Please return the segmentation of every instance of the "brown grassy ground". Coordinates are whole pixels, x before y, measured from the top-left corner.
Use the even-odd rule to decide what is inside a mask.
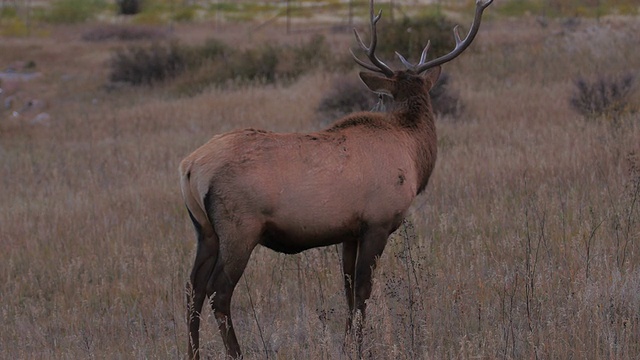
[[[426,193],[418,198],[406,224],[392,239],[378,267],[364,344],[374,359],[522,358],[633,359],[640,357],[640,118],[636,113],[617,121],[586,121],[570,109],[568,101],[576,75],[638,73],[640,65],[639,21],[584,21],[575,29],[553,22],[544,29],[531,20],[487,21],[473,49],[446,67],[467,108],[460,120],[439,119],[439,161]],[[43,76],[29,83],[1,85],[22,101],[34,97],[45,101],[43,110],[51,114],[51,126],[28,125],[35,112],[14,118],[2,109],[0,128],[0,324],[0,358],[177,358],[186,352],[184,285],[194,254],[195,239],[179,194],[177,167],[180,160],[214,134],[249,125],[279,131],[302,131],[314,128],[315,108],[331,84],[334,75],[317,71],[288,86],[247,87],[227,90],[212,89],[192,98],[178,97],[165,87],[105,90],[105,62],[116,43],[81,42],[82,27],[52,29],[50,38],[0,40],[0,68],[17,61],[34,60]],[[352,359],[354,353],[342,351],[346,303],[343,297],[339,251],[333,247],[288,256],[257,248],[235,293],[233,313],[246,358]],[[205,355],[222,359],[223,348],[209,312],[202,334]],[[265,41],[283,32],[252,34],[250,43]],[[333,44],[346,44],[349,34],[328,34]],[[177,33],[186,40],[194,28],[177,28]],[[217,36],[238,36],[220,29]]]

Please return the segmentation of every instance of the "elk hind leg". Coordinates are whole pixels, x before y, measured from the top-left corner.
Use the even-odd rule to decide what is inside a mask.
[[[245,229],[231,239],[226,239],[232,244],[238,244],[244,243],[250,246],[230,246],[226,248],[226,253],[222,254],[207,287],[207,292],[211,299],[211,304],[226,350],[228,356],[234,358],[242,358],[241,350],[234,329],[230,309],[233,292],[245,269],[253,249],[258,242],[259,227],[255,231],[251,231],[252,227],[245,223],[244,225]]]
[[[201,313],[203,305],[207,295],[207,285],[213,273],[217,262],[218,252],[218,239],[216,233],[210,230],[207,236],[198,222],[191,215],[198,238],[198,242],[196,256],[189,280],[186,287],[187,301],[187,319],[189,326],[189,331],[188,354],[189,359],[199,359],[199,333]]]
[[[223,266],[218,266],[210,283],[211,301],[211,306],[228,356],[235,359],[243,357],[241,351],[235,332],[230,312],[231,300],[237,281],[234,281],[226,274]]]

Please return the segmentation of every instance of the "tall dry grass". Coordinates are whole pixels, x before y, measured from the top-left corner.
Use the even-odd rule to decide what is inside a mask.
[[[639,70],[638,22],[584,21],[575,30],[554,22],[544,29],[527,20],[486,22],[473,48],[446,68],[465,103],[466,113],[458,120],[439,120],[439,160],[426,193],[417,199],[405,225],[393,237],[379,263],[366,326],[365,348],[375,359],[508,358],[636,359],[640,354],[640,118],[635,113],[617,121],[587,121],[571,110],[569,102],[574,76]],[[53,123],[48,127],[31,125],[4,112],[0,132],[1,185],[0,190],[0,358],[177,358],[186,353],[185,281],[193,259],[195,238],[179,195],[177,172],[178,161],[214,134],[246,125],[280,131],[303,131],[316,127],[314,109],[330,86],[333,75],[317,72],[289,86],[250,87],[222,90],[213,89],[192,98],[177,97],[165,88],[125,88],[109,92],[102,87],[107,76],[103,67],[112,44],[83,43],[66,28],[48,39],[0,41],[0,61],[7,63],[33,56],[44,75],[35,82],[19,85],[19,92],[43,96]],[[246,358],[353,359],[353,348],[342,349],[345,311],[339,249],[331,247],[288,256],[257,248],[237,288],[232,310]],[[209,311],[202,333],[203,351],[208,357],[223,358],[223,347]],[[342,35],[333,33],[335,43],[346,43]]]

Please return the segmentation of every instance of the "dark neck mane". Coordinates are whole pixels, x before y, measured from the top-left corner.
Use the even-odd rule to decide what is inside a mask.
[[[389,115],[390,119],[397,121],[397,126],[409,131],[415,142],[415,155],[414,159],[418,173],[418,188],[417,192],[421,193],[427,185],[431,174],[433,170],[437,154],[437,137],[433,111],[427,93],[411,97],[404,101],[395,104],[394,109]]]

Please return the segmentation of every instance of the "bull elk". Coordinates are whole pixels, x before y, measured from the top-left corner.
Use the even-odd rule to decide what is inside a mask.
[[[494,0],[477,0],[474,19],[466,37],[461,39],[456,26],[453,31],[456,44],[452,52],[427,62],[428,42],[417,65],[411,64],[402,55],[397,54],[407,70],[394,71],[375,55],[377,39],[376,25],[382,14],[374,15],[374,3],[370,2],[371,41],[367,47],[354,29],[356,39],[370,61],[365,63],[352,53],[356,63],[373,72],[360,72],[359,77],[371,91],[393,97],[392,109],[386,113],[361,112],[348,115],[323,131],[311,133],[277,133],[252,129],[239,130],[216,136],[183,160],[180,165],[181,190],[197,236],[197,252],[188,285],[189,358],[199,358],[199,338],[200,314],[206,297],[211,297],[211,304],[228,356],[239,358],[241,353],[231,318],[230,309],[233,291],[244,271],[253,249],[259,244],[281,253],[294,254],[312,248],[342,243],[344,281],[349,312],[347,333],[353,328],[359,345],[367,298],[371,295],[373,269],[390,236],[400,225],[414,198],[425,189],[436,161],[436,131],[429,93],[440,75],[441,65],[457,57],[471,44],[479,29],[483,11]]]

